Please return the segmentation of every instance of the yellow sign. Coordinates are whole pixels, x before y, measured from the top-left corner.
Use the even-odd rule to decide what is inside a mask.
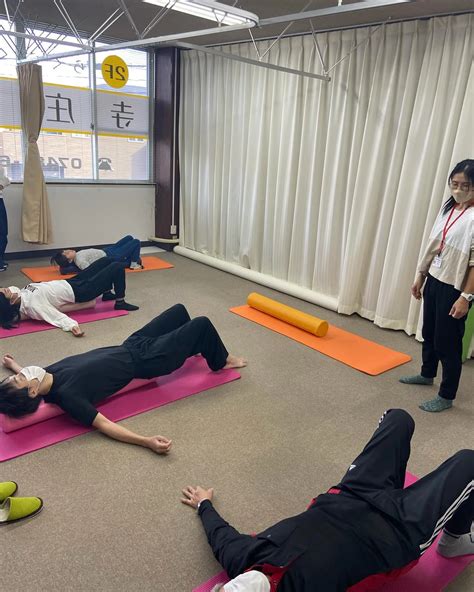
[[[126,85],[129,77],[128,68],[123,59],[115,55],[111,55],[104,59],[101,69],[103,78],[108,85],[114,88],[121,88]]]

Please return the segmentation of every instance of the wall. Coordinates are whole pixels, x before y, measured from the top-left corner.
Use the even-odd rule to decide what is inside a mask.
[[[4,192],[4,199],[8,214],[9,228],[9,241],[6,254],[24,251],[33,251],[57,248],[105,244],[114,242],[124,235],[130,234],[144,241],[155,234],[154,222],[155,216],[155,187],[151,185],[137,185],[47,184],[52,219],[53,235],[53,242],[47,245],[39,245],[23,242],[20,234],[21,218],[22,184],[12,184]]]

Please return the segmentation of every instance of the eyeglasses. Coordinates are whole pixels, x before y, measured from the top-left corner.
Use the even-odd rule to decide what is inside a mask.
[[[471,184],[467,182],[459,183],[454,181],[450,181],[449,184],[450,188],[455,189],[459,189],[459,188],[464,191],[469,191],[471,187]]]

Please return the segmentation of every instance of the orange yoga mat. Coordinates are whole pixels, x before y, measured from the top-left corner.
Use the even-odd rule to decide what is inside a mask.
[[[21,271],[34,282],[38,282],[54,280],[67,279],[72,277],[76,274],[71,274],[61,275],[58,268],[53,266],[48,266],[44,267],[36,267],[22,268]],[[139,273],[153,270],[157,270],[173,268],[173,265],[157,257],[151,256],[142,256],[142,262],[145,269],[137,270],[126,269],[127,273]]]
[[[391,349],[330,325],[326,337],[318,337],[252,308],[247,305],[232,307],[230,311],[238,315],[286,336],[358,370],[371,375],[377,375],[412,360],[410,356]]]

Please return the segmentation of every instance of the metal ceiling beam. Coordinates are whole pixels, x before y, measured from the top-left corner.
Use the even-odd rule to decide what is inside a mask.
[[[130,24],[136,35],[136,36],[138,40],[141,36],[137,26],[133,18],[130,13],[128,8],[125,2],[125,0],[117,0],[118,4],[125,14]]]
[[[140,39],[145,38],[148,33],[165,17],[172,8],[171,4],[170,6],[165,6],[161,8],[155,16],[148,24],[140,35]]]
[[[414,2],[416,0],[365,0],[365,1],[344,5],[340,5],[324,9],[319,9],[260,20],[258,25],[261,27],[294,21],[306,20],[324,16],[351,13],[370,9],[397,5]],[[249,24],[240,25],[222,26],[175,34],[123,42],[95,48],[95,52],[111,51],[113,50],[142,48],[160,45],[172,42],[177,42],[183,39],[220,34],[230,31],[249,30]],[[82,52],[75,51],[73,52],[53,55],[30,59],[22,60],[18,63],[37,62],[52,59],[78,55]],[[92,51],[92,48],[86,46],[85,51]],[[56,6],[62,0],[54,0]]]
[[[5,36],[5,41],[8,46],[12,51],[18,61],[19,56],[18,49],[18,48],[15,43],[16,42],[11,41],[8,36]],[[8,32],[3,29],[3,25],[0,25],[0,35],[8,33]],[[4,58],[8,53],[6,52],[5,54]]]
[[[178,41],[173,45],[183,49],[190,49],[209,54],[218,56],[223,58],[241,62],[252,65],[287,73],[309,78],[321,80],[328,82],[332,79],[329,76],[316,74],[310,72],[288,68],[269,63],[242,57],[238,55],[218,50],[203,46]]]
[[[4,4],[7,20],[10,25],[12,23],[7,2],[7,0],[4,0]]]
[[[0,30],[0,36],[9,36],[28,39],[43,41],[49,43],[53,42],[59,44],[75,47],[83,48],[83,50],[90,50],[89,46],[83,44],[61,40],[52,39],[47,37],[11,31]],[[84,51],[80,52],[84,54]]]
[[[170,35],[124,42],[94,48],[95,53],[114,50],[125,49],[137,49],[165,44],[176,45],[172,43],[181,39],[217,34],[221,34],[226,31],[248,30],[249,24],[229,25],[198,30]],[[61,54],[57,54],[30,59],[21,60],[19,63],[34,63],[51,59],[61,58],[73,56],[92,51],[92,47],[87,46],[83,46],[85,51],[80,51],[66,52]]]
[[[94,41],[100,36],[121,17],[125,12],[119,8],[117,8],[96,30],[89,38],[89,42]]]
[[[79,33],[73,21],[63,3],[62,0],[54,0],[54,3],[63,18],[69,27],[74,36],[80,43],[81,38]]]
[[[39,62],[55,60],[70,57],[87,54],[92,52],[92,47],[86,46],[81,50],[50,54],[39,57],[30,58],[18,60],[17,64],[32,63],[39,63]]]
[[[228,31],[248,30],[249,26],[248,24],[231,25],[221,26],[174,34],[161,36],[152,38],[142,39],[134,41],[130,41],[109,45],[105,47],[96,48],[96,51],[105,51],[121,49],[131,49],[156,45],[182,39],[197,37],[207,35],[221,34]]]
[[[278,36],[261,55],[257,51],[259,59],[263,59],[265,56],[273,47],[284,35],[287,31],[291,28],[295,21],[290,21],[287,25],[283,30]],[[301,13],[305,12],[309,7],[313,4],[314,0],[310,0],[303,8],[300,12]],[[256,49],[257,49],[255,41],[252,35],[252,40]],[[248,31],[251,33],[251,30]]]
[[[268,18],[259,20],[259,26],[261,27],[285,23],[291,21],[297,21],[349,13],[376,8],[386,7],[415,2],[417,0],[366,0],[360,2],[320,9]]]

